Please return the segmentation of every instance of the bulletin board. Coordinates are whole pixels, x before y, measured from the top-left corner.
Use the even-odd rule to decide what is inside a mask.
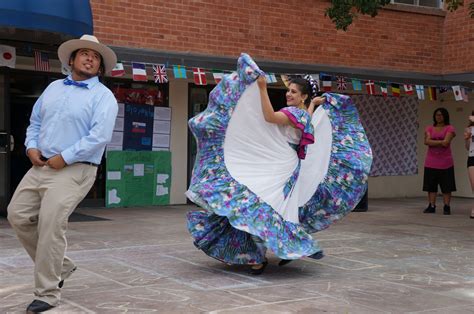
[[[171,171],[171,152],[167,151],[109,151],[107,156],[106,169],[106,207],[148,206],[153,205],[166,205],[170,203]]]

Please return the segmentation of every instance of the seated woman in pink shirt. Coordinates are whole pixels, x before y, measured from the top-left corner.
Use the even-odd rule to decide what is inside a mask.
[[[451,193],[456,190],[454,171],[454,164],[450,144],[455,135],[455,128],[450,124],[448,111],[444,108],[437,108],[433,114],[433,125],[425,127],[425,138],[424,142],[428,147],[424,168],[423,191],[428,192],[429,205],[424,211],[424,213],[435,213],[436,209],[436,196],[439,185],[443,194],[444,205],[443,210],[443,215],[451,215],[450,207]]]

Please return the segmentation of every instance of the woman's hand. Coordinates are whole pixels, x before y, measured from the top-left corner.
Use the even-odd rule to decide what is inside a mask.
[[[466,140],[470,139],[472,135],[470,129],[471,128],[466,128],[464,134],[464,139]]]
[[[318,106],[322,104],[326,101],[326,97],[316,97],[312,99],[311,103],[314,107]]]
[[[259,88],[262,89],[266,89],[267,85],[266,79],[265,76],[262,75],[258,77],[257,82]]]
[[[308,110],[308,113],[312,116],[316,107],[320,105],[326,101],[326,97],[316,97],[312,99],[310,104],[307,110]]]

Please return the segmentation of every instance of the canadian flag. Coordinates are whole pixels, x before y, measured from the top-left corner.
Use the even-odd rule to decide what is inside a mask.
[[[117,62],[115,66],[111,71],[111,76],[114,77],[120,77],[124,75],[125,73],[124,67],[122,62]]]
[[[408,95],[413,95],[414,93],[413,86],[410,84],[404,84],[403,87],[404,85],[405,93]]]
[[[216,83],[217,84],[223,79],[224,75],[224,73],[222,72],[213,72],[213,76]]]
[[[12,68],[15,68],[16,60],[16,52],[15,47],[8,46],[4,45],[0,45],[0,66],[4,66]]]
[[[207,85],[206,74],[201,68],[193,68],[194,80],[195,84],[198,85]]]

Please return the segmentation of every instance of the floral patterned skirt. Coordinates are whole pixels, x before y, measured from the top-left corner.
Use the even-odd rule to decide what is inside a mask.
[[[327,100],[313,115],[315,144],[309,145],[305,160],[299,160],[295,150],[289,145],[280,145],[285,141],[274,126],[267,126],[261,119],[260,99],[255,97],[255,79],[263,73],[248,55],[243,54],[239,59],[237,71],[224,77],[211,93],[208,109],[189,120],[189,126],[197,141],[198,149],[190,186],[185,195],[203,209],[187,213],[187,225],[196,246],[208,255],[228,264],[261,264],[265,258],[252,238],[256,237],[277,256],[284,259],[296,259],[322,251],[311,234],[324,229],[351,211],[356,205],[364,193],[372,159],[370,147],[356,109],[349,97],[336,94],[325,94]],[[295,212],[297,219],[287,219],[284,214],[287,207]],[[291,191],[288,191],[288,182],[293,177],[296,181],[291,183]],[[235,124],[240,120],[243,125]]]

